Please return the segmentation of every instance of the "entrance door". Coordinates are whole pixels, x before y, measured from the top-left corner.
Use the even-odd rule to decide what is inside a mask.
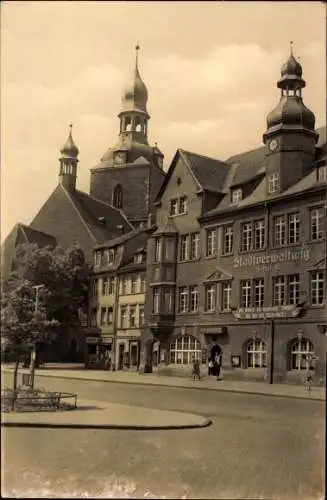
[[[130,365],[133,366],[137,366],[138,362],[138,346],[134,344],[132,344],[130,348]]]
[[[121,370],[123,369],[124,363],[124,351],[125,347],[124,344],[119,344],[118,362],[118,369]]]

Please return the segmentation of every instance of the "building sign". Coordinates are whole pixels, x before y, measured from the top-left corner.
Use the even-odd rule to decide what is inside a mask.
[[[278,264],[285,263],[283,262],[302,261],[307,262],[310,258],[310,249],[306,249],[292,250],[288,249],[288,250],[266,254],[260,255],[247,255],[235,256],[233,263],[233,267],[236,269],[245,269],[249,267],[254,267],[258,270],[267,270],[272,269],[277,267],[278,269]]]
[[[257,319],[263,319],[286,318],[291,318],[297,317],[299,313],[299,309],[294,305],[285,305],[287,306],[265,307],[241,308],[232,313],[236,319],[250,319],[248,320]]]

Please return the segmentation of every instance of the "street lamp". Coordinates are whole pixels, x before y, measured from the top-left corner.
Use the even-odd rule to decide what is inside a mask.
[[[36,351],[36,339],[33,345],[32,352],[31,352],[30,373],[30,386],[33,390],[34,384],[35,371]],[[39,291],[45,287],[43,283],[38,285],[33,285],[32,288],[35,289],[36,293],[35,300],[35,307],[34,311],[35,321],[37,316],[39,303]]]

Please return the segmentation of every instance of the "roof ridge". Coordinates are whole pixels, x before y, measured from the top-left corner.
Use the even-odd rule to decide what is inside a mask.
[[[95,237],[90,229],[89,225],[86,222],[82,216],[78,208],[74,202],[70,192],[68,192],[62,184],[58,184],[60,185],[63,191],[66,196],[70,201],[72,205],[75,209],[80,219],[84,225],[86,227],[87,231],[93,240],[97,243],[97,241]]]
[[[179,150],[183,152],[184,153],[194,155],[202,158],[212,160],[223,164],[227,167],[229,167],[229,166],[224,160],[220,160],[211,156],[201,154],[181,149]]]

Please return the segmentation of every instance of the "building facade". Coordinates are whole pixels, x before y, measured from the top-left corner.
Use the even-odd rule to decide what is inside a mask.
[[[218,343],[223,351],[223,367],[226,377],[295,382],[303,381],[303,370],[313,363],[319,380],[323,379],[325,370],[327,318],[326,309],[326,211],[327,204],[326,129],[315,130],[315,117],[302,101],[302,90],[305,86],[300,65],[292,53],[281,69],[281,77],[277,84],[281,94],[279,105],[267,116],[267,128],[263,136],[264,147],[233,156],[224,162],[180,150],[175,155],[157,199],[156,226],[148,243],[147,262],[148,284],[146,299],[146,325],[142,339],[142,364],[150,371],[160,344],[160,361],[168,372],[188,370],[194,356],[198,357],[205,368],[213,350]]]
[[[90,326],[95,329],[94,334],[87,337],[86,352],[86,367],[119,370],[127,369],[132,370],[137,370],[139,366],[141,330],[144,326],[144,310],[146,279],[146,243],[148,236],[146,230],[138,230],[111,241],[104,245],[95,248],[94,255],[94,270],[90,293],[90,309],[89,316]]]

